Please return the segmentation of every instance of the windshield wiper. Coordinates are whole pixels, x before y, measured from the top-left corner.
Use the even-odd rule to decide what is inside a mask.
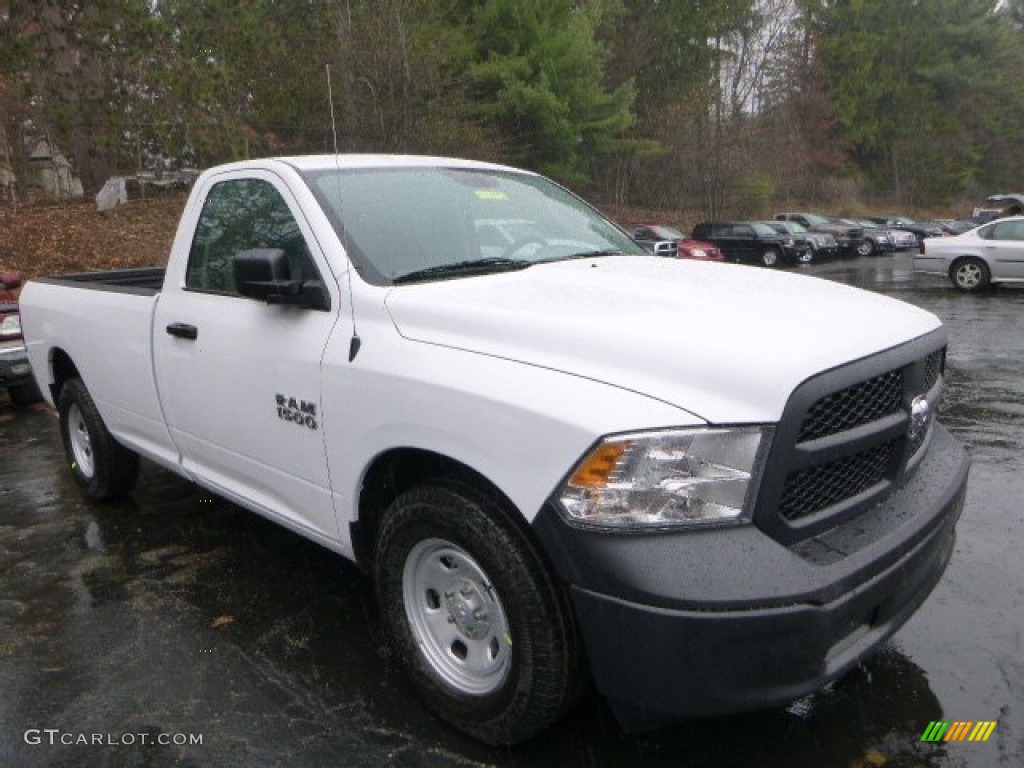
[[[485,274],[491,272],[517,270],[532,266],[533,262],[522,260],[495,257],[490,258],[467,260],[434,266],[413,271],[391,279],[393,284],[398,284],[423,280],[428,280],[432,278],[466,274]]]
[[[620,249],[594,249],[596,250],[584,251],[540,260],[534,263],[548,263],[569,260],[592,258],[620,255],[627,255]]]

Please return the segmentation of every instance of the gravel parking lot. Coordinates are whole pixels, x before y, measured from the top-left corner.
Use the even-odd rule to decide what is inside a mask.
[[[969,446],[974,462],[956,552],[943,580],[917,615],[869,662],[818,694],[768,712],[684,723],[662,731],[630,736],[620,732],[601,700],[589,697],[570,719],[528,744],[511,750],[486,749],[453,731],[425,712],[385,651],[368,581],[338,557],[148,464],[130,502],[104,506],[85,503],[66,470],[53,414],[44,405],[18,411],[0,402],[0,766],[257,766],[698,766],[1024,766],[1024,559],[1017,548],[1024,539],[1024,288],[1007,287],[977,295],[957,295],[946,280],[912,275],[909,255],[811,265],[799,271],[885,293],[934,311],[947,323],[950,335],[943,421]],[[922,732],[933,721],[998,721],[987,743],[923,743]]]

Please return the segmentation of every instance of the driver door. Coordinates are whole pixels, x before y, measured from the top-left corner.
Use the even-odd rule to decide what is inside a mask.
[[[203,196],[203,205],[179,285],[168,286],[158,301],[153,337],[156,372],[168,427],[182,455],[182,466],[207,486],[311,536],[336,540],[339,536],[329,485],[322,425],[333,415],[324,412],[321,396],[321,363],[328,340],[338,323],[350,329],[347,320],[339,320],[340,294],[308,225],[287,186],[272,173],[252,171],[213,178]],[[232,268],[235,253],[253,248],[279,248],[285,251],[292,279],[320,280],[331,295],[330,311],[302,307],[274,305],[240,295]]]

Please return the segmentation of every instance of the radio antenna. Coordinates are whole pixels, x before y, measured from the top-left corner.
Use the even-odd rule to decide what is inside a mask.
[[[355,310],[352,289],[352,273],[354,266],[350,260],[347,272],[352,330],[348,359],[350,363],[354,360],[361,347],[361,340],[357,332]],[[325,64],[331,120],[336,169],[340,176],[340,161],[338,147],[335,114],[329,64]],[[338,218],[340,225],[340,234],[347,251],[347,239],[344,228],[344,222],[341,216],[342,200],[340,185],[340,179],[337,179],[339,185],[338,196]]]
[[[331,79],[329,64],[325,64],[331,120],[334,154],[338,155],[338,146],[334,106]]]

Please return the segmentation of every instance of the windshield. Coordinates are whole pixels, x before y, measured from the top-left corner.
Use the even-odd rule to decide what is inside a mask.
[[[685,239],[686,235],[678,229],[669,226],[660,225],[648,227],[658,237],[664,240]]]
[[[806,218],[808,222],[811,226],[818,226],[830,223],[829,222],[829,219],[825,217],[814,214],[806,214]]]
[[[765,224],[754,222],[750,226],[754,229],[755,233],[761,236],[775,236],[779,233],[771,227]]]
[[[373,284],[390,284],[412,275],[436,279],[569,258],[614,253],[645,255],[645,251],[623,232],[580,199],[543,177],[504,171],[434,167],[409,167],[405,168],[331,169],[304,173],[307,182],[328,215],[362,277]]]

